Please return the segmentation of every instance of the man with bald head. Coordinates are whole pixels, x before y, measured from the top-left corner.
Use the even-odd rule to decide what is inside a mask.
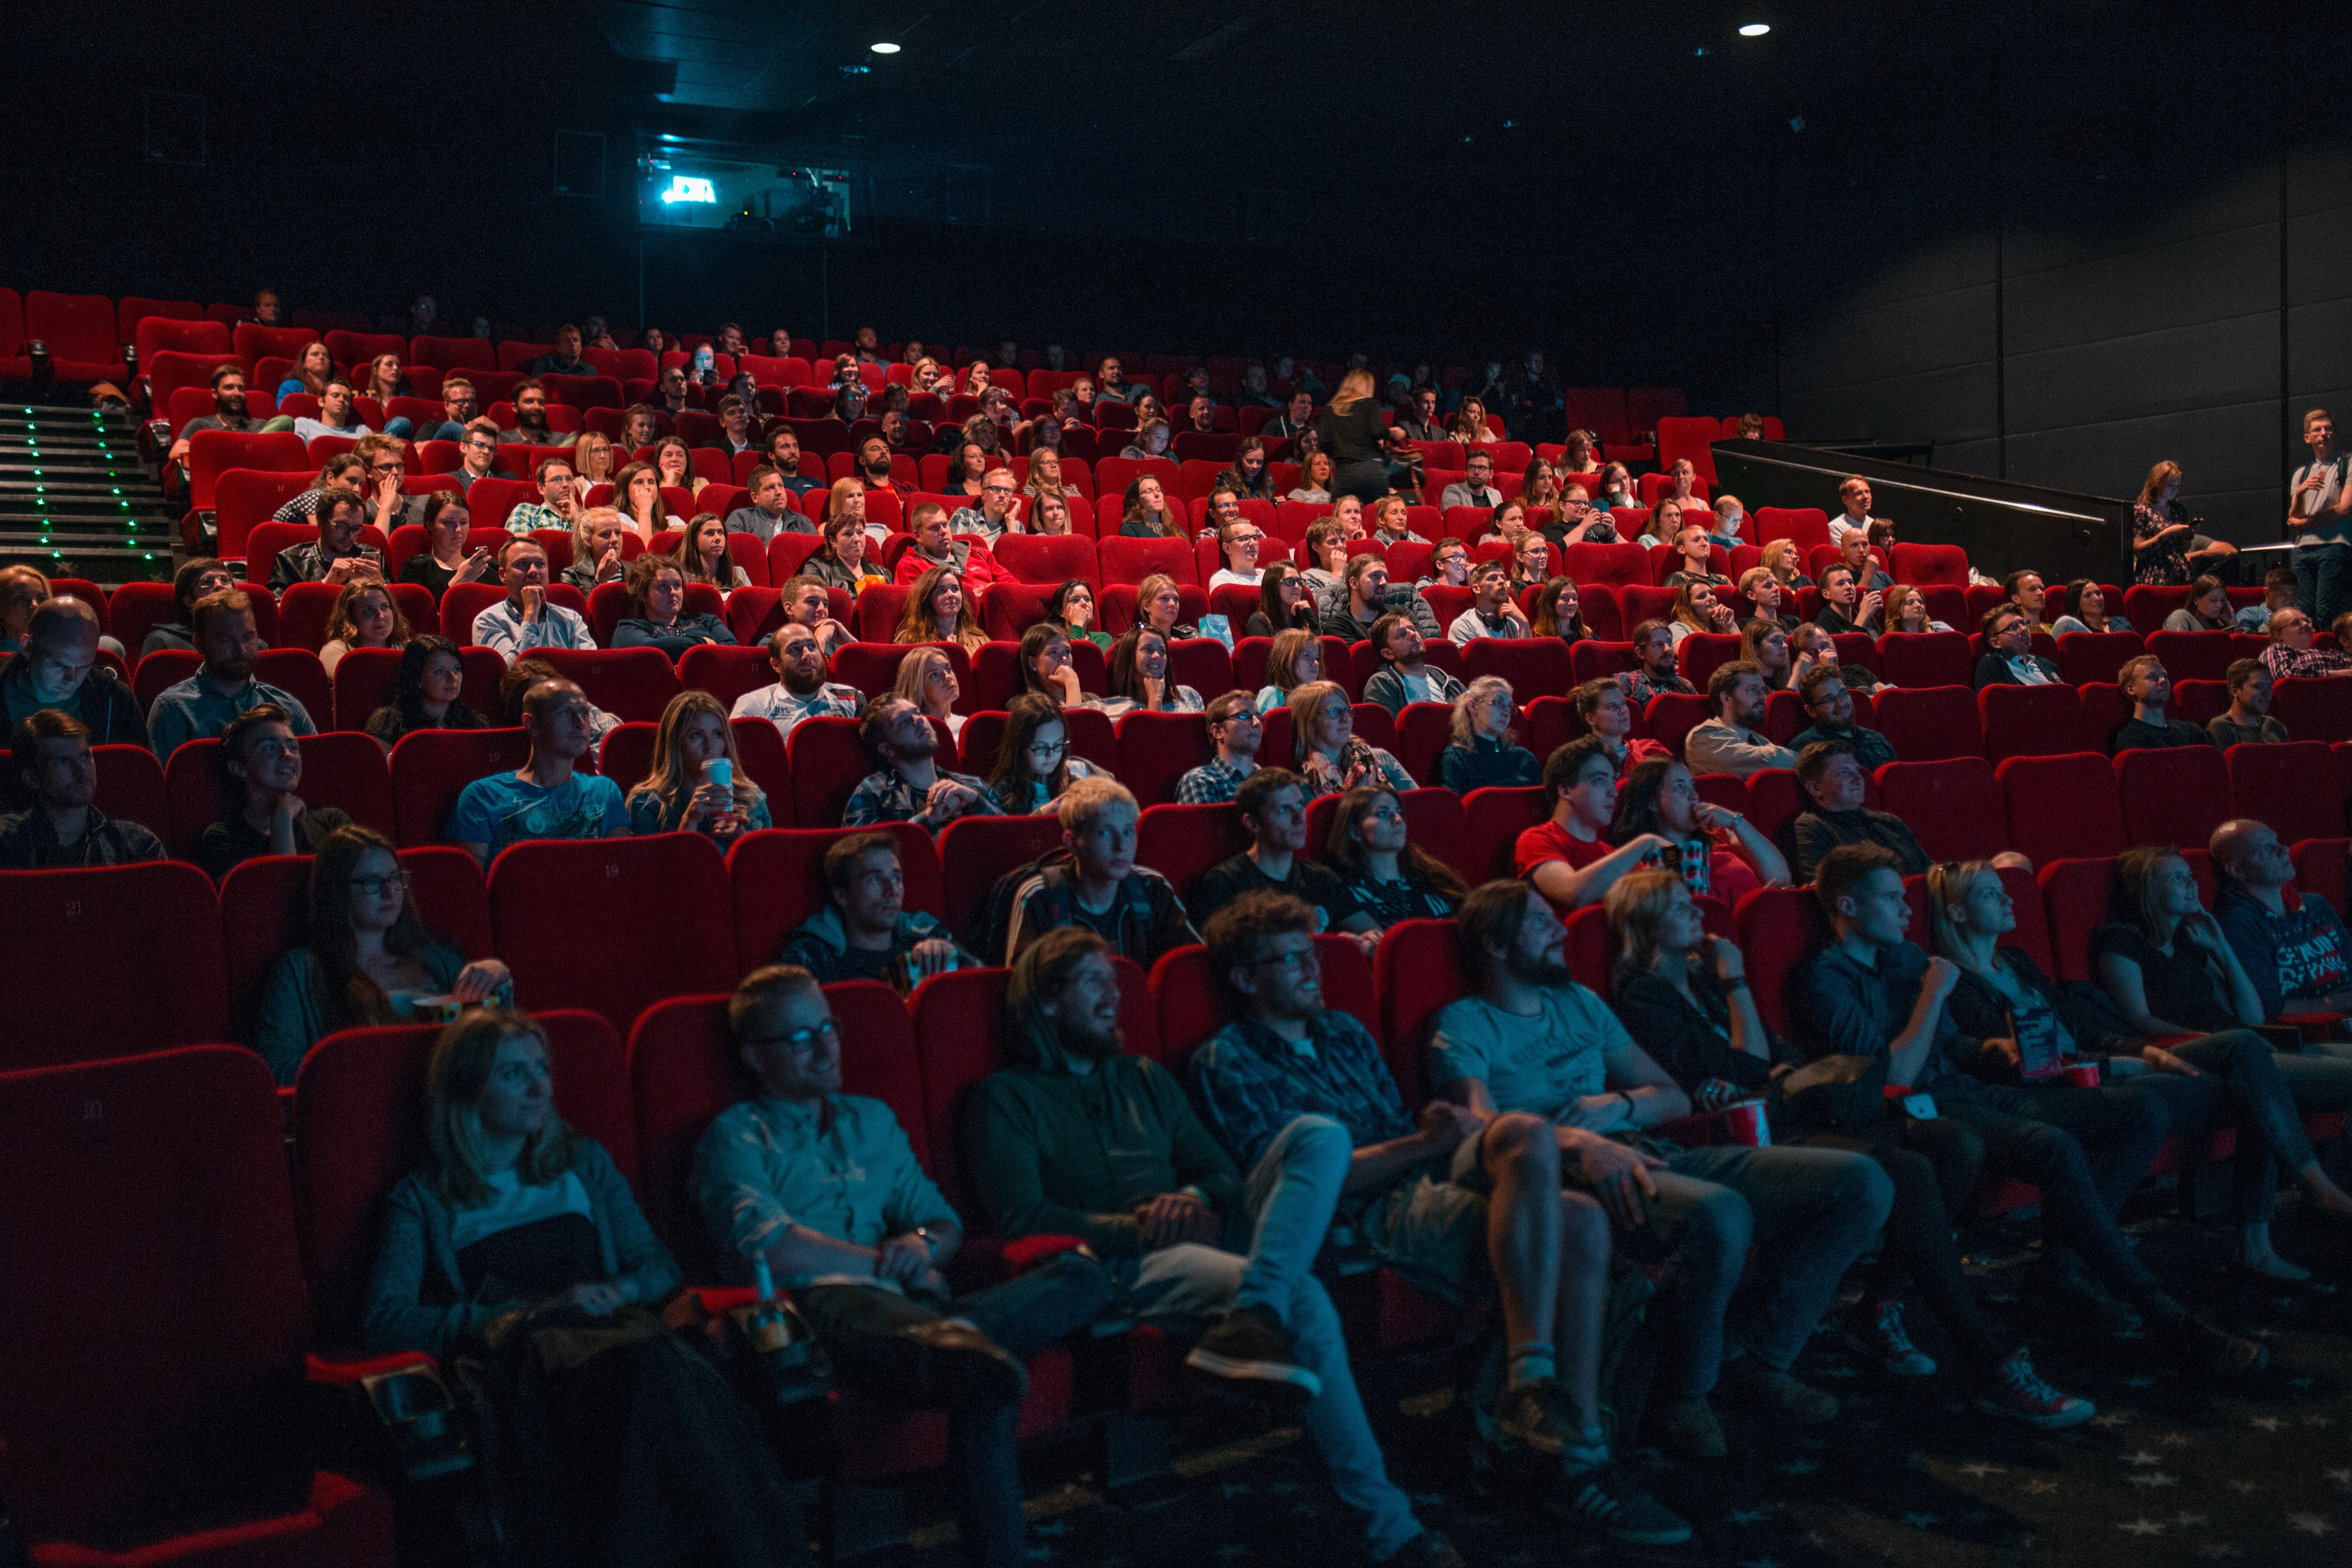
[[[5,731],[13,736],[17,726],[39,710],[54,709],[78,719],[88,729],[89,744],[148,743],[147,727],[134,695],[110,667],[98,663],[100,637],[99,617],[93,606],[72,597],[52,597],[35,608],[20,652],[0,663],[0,709],[5,709]]]
[[[2295,868],[2288,848],[2273,829],[2252,819],[2233,819],[2215,829],[2208,845],[2220,884],[2211,912],[2262,999],[2266,1020],[2287,1015],[2352,1013],[2352,940],[2342,919],[2323,896],[2294,888]]]

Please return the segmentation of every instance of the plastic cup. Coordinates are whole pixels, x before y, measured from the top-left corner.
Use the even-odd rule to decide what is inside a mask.
[[[1735,1102],[1722,1112],[1733,1142],[1751,1147],[1769,1147],[1770,1141],[1764,1104],[1759,1099]]]
[[[725,758],[715,758],[703,764],[706,782],[718,785],[723,789],[732,789],[732,762]]]
[[[2097,1061],[2079,1061],[2067,1063],[2063,1069],[2064,1078],[2068,1082],[2083,1087],[2095,1088],[2100,1086],[2101,1075]]]

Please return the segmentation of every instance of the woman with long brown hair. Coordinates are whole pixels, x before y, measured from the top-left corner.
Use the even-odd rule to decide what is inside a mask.
[[[1139,624],[1120,637],[1109,650],[1106,696],[1100,706],[1114,720],[1130,711],[1202,712],[1205,703],[1194,689],[1168,679],[1168,643],[1164,635]]]
[[[1467,894],[1467,886],[1454,870],[1410,841],[1410,826],[1396,791],[1378,784],[1350,789],[1339,802],[1323,858],[1378,928],[1384,929],[1407,918],[1451,918]]]
[[[926,570],[913,584],[891,639],[898,643],[954,642],[970,653],[989,640],[975,611],[971,597],[965,593],[961,574],[951,565],[940,565]]]
[[[1063,706],[1048,694],[1032,691],[1015,695],[1007,703],[1007,722],[987,784],[988,795],[1003,815],[1024,816],[1047,811],[1074,780],[1097,774],[1085,760],[1069,754]]]
[[[676,563],[686,583],[703,583],[719,590],[723,595],[750,583],[747,573],[732,559],[725,521],[714,513],[701,512],[689,521],[674,552],[666,558]]]
[[[743,770],[727,710],[709,691],[682,690],[667,703],[657,726],[646,777],[631,788],[625,799],[633,835],[684,831],[701,832],[725,847],[744,833],[773,826],[764,795]]]
[[[355,647],[397,648],[404,645],[414,634],[390,587],[377,578],[348,583],[339,595],[329,616],[320,657],[326,674],[331,678],[345,653]]]

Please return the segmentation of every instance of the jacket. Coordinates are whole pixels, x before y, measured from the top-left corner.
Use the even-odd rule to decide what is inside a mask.
[[[1977,661],[1972,673],[1972,687],[1977,689],[1998,684],[2023,684],[2012,670],[2007,658],[1997,652],[1988,652]],[[2063,684],[2063,679],[2054,665],[2040,655],[2028,655],[2030,664],[2047,676],[2049,684]]]
[[[1436,768],[1438,784],[1462,795],[1475,788],[1496,786],[1529,786],[1541,784],[1541,764],[1528,749],[1485,737],[1474,737],[1469,746],[1449,745],[1438,753]]]
[[[1171,885],[1158,872],[1138,865],[1119,884],[1112,910],[1097,918],[1109,921],[1113,930],[1106,936],[1118,954],[1129,958],[1148,972],[1167,951],[1202,940],[1188,921],[1182,903]],[[1011,965],[1023,949],[1054,928],[1077,923],[1077,882],[1072,864],[1045,865],[1016,889],[1003,962]]]
[[[860,976],[845,968],[842,962],[847,951],[846,934],[837,908],[829,902],[787,936],[776,962],[807,967],[822,984]],[[893,954],[903,954],[919,942],[935,939],[953,942],[953,935],[943,922],[923,910],[906,910],[901,914],[893,933]],[[957,945],[958,968],[982,968],[981,961]]]
[[[1423,664],[1423,675],[1432,690],[1427,698],[1416,699],[1409,694],[1403,677],[1393,664],[1385,663],[1365,680],[1361,700],[1379,704],[1394,716],[1414,700],[1451,703],[1463,692],[1463,682],[1435,665]]]
[[[322,542],[311,540],[282,549],[274,561],[268,586],[277,595],[297,583],[324,581],[332,563]],[[378,550],[362,544],[354,549],[351,557],[368,563],[376,577],[383,576],[383,559]]]
[[[89,743],[94,747],[107,743],[151,745],[148,723],[131,688],[108,665],[95,664],[77,692],[64,703],[43,703],[31,691],[29,666],[14,653],[0,663],[0,712],[4,712],[7,731],[0,736],[0,747],[12,748],[15,726],[45,706],[61,708],[77,717],[90,729]]]
[[[302,947],[285,953],[268,977],[255,1015],[249,1043],[267,1063],[280,1086],[290,1086],[310,1047],[343,1023],[331,1016],[327,1000],[316,988],[320,977],[310,949]],[[467,962],[457,950],[438,943],[415,955],[438,991],[446,992]]]
[[[1718,718],[1711,718],[1689,730],[1685,743],[1686,762],[1692,773],[1727,773],[1744,777],[1764,770],[1793,768],[1797,757],[1787,748],[1777,746],[1758,732],[1730,724]]]

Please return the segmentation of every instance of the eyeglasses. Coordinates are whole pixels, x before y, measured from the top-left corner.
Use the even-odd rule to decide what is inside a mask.
[[[830,1016],[817,1025],[783,1034],[752,1037],[743,1043],[753,1047],[779,1047],[794,1055],[808,1056],[823,1041],[835,1037],[838,1032],[836,1022]]]
[[[353,877],[348,884],[352,891],[365,898],[376,898],[396,889],[404,892],[412,886],[410,876],[405,871],[388,876]]]
[[[1066,741],[1054,742],[1032,742],[1026,749],[1029,755],[1035,756],[1061,756],[1068,751],[1068,744]]]

